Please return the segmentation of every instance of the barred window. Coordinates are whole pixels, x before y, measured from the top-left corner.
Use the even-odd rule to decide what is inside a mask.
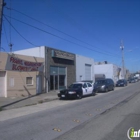
[[[29,85],[33,85],[33,77],[26,77],[26,84]]]

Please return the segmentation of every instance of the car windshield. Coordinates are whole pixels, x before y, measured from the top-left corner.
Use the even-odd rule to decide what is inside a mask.
[[[70,88],[81,88],[82,86],[82,84],[73,84],[68,87]]]
[[[118,83],[124,82],[124,80],[119,80]]]
[[[129,79],[132,80],[134,80],[134,78]]]
[[[98,82],[97,80],[95,84],[105,84],[107,82],[104,80],[98,80]]]

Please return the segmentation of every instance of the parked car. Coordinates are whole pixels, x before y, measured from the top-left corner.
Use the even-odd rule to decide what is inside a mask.
[[[139,81],[138,77],[134,77],[136,83],[137,82]]]
[[[129,81],[129,83],[135,83],[136,82],[135,78],[130,78]]]
[[[97,92],[95,86],[94,88],[94,84],[93,80],[82,80],[82,82],[88,82],[92,84],[94,93],[96,94]]]
[[[117,87],[122,86],[127,86],[127,81],[125,79],[121,79],[117,81],[116,85]]]
[[[83,80],[80,82],[87,82],[92,84],[93,85],[94,85],[93,80]]]
[[[114,85],[114,81],[112,79],[106,78],[108,79],[101,80],[97,80],[94,85],[94,89],[95,88],[97,92],[106,92],[110,90],[114,90],[115,86]]]
[[[58,92],[58,97],[61,98],[77,98],[81,99],[83,96],[90,95],[95,95],[94,91],[93,90],[93,85],[92,87],[91,83],[87,82],[75,82],[77,83],[72,83],[74,84],[70,85],[68,89],[60,90],[59,94]]]

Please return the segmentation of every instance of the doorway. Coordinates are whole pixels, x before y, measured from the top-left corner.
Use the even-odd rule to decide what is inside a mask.
[[[0,74],[0,97],[6,97],[7,96],[6,93],[6,72],[1,71]]]
[[[59,67],[51,66],[50,69],[51,74],[50,77],[50,90],[57,90],[64,89],[66,86],[66,70],[65,69],[67,68],[63,67]]]
[[[37,77],[36,75],[36,94],[40,94],[42,91],[42,78],[39,74]]]
[[[50,78],[50,90],[57,90],[58,88],[58,75],[51,75]]]

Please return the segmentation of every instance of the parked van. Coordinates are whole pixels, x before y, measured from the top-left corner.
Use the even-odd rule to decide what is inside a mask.
[[[96,92],[106,92],[110,90],[114,90],[115,87],[114,82],[112,79],[107,78],[102,80],[97,80],[94,85],[94,87],[96,90]]]

